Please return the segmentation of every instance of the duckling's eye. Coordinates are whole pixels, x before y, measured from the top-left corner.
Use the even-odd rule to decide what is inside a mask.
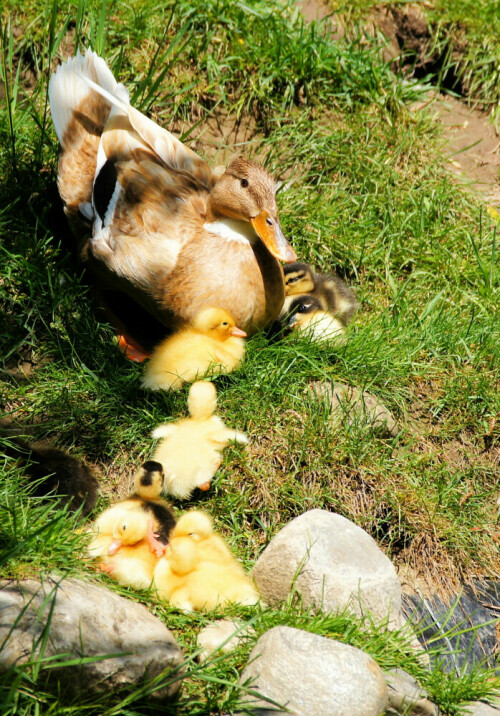
[[[266,224],[269,226],[273,226],[273,222],[268,216],[266,219]]]
[[[243,188],[247,188],[249,185],[249,183],[247,179],[243,178],[240,183]]]
[[[220,325],[225,326],[229,325],[228,324],[228,322],[224,322]]]

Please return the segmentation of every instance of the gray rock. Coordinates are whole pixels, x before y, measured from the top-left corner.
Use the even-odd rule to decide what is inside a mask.
[[[471,703],[464,709],[463,713],[469,716],[500,716],[500,701],[497,706],[484,702],[477,701]]]
[[[70,695],[107,691],[126,685],[139,685],[155,677],[165,670],[173,670],[183,662],[181,652],[170,632],[161,621],[149,613],[145,607],[124,598],[107,589],[74,579],[62,580],[52,577],[41,583],[35,580],[0,581],[0,644],[5,643],[0,653],[0,671],[4,673],[9,667],[27,662],[33,655],[47,658],[56,655],[63,655],[60,659],[113,655],[103,660],[57,668],[49,670],[50,679]],[[168,700],[179,690],[180,679],[155,693],[154,697],[160,700]],[[50,636],[41,652],[42,638],[45,626],[49,624]]]
[[[356,387],[336,382],[334,383],[317,381],[310,384],[309,389],[317,396],[327,402],[331,409],[330,420],[335,426],[339,425],[345,420],[348,425],[353,425],[365,426],[381,437],[388,438],[395,437],[399,431],[398,425],[392,414],[378,398],[365,391],[361,391]]]
[[[387,710],[387,716],[394,716],[398,715],[411,716],[439,716],[439,708],[427,698],[427,694],[413,677],[403,670],[398,668],[385,673],[389,689],[389,706]]]
[[[258,716],[268,716],[286,713],[264,700],[269,699],[296,716],[380,716],[386,709],[388,696],[386,682],[382,671],[373,659],[361,650],[302,630],[282,626],[273,628],[260,637],[250,655],[249,662],[240,676],[240,686],[251,680],[249,687],[252,692],[258,692],[258,696],[248,694],[244,699],[246,704],[252,704],[252,712]]]
[[[379,548],[374,539],[363,530],[342,516],[324,510],[314,509],[296,518],[289,523],[275,536],[256,562],[252,575],[265,601],[270,604],[284,601],[292,587],[300,594],[305,604],[318,606],[325,612],[342,610],[347,607],[360,616],[368,610],[379,621],[388,618],[389,628],[400,628],[403,624],[401,609],[401,588],[394,566]]]
[[[197,657],[198,661],[203,661],[215,652],[222,653],[227,653],[237,648],[243,640],[255,633],[253,627],[246,627],[244,623],[240,620],[221,619],[210,623],[203,628],[199,633],[197,637],[197,647],[201,650]]]

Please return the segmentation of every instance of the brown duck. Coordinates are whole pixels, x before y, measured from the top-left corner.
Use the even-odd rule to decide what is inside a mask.
[[[256,163],[240,156],[233,159],[222,175],[216,175],[204,161],[172,135],[130,105],[127,89],[116,81],[103,59],[89,50],[62,64],[52,76],[49,87],[50,106],[55,127],[61,146],[58,174],[58,186],[73,232],[80,241],[83,255],[101,286],[125,292],[168,328],[175,328],[191,320],[206,306],[217,306],[229,312],[248,335],[264,327],[279,315],[284,299],[283,273],[280,261],[291,262],[297,257],[281,231],[275,195],[277,187],[268,172]]]

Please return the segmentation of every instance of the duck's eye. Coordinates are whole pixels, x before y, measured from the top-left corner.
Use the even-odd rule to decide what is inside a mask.
[[[247,188],[249,185],[249,183],[247,179],[243,178],[240,183],[243,188]]]
[[[273,226],[273,222],[268,216],[266,219],[266,224],[269,226]]]
[[[228,324],[228,322],[224,322],[220,325],[225,326],[229,325]]]

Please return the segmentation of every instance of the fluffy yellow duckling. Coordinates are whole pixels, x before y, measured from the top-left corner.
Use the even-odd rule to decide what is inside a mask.
[[[160,597],[166,599],[173,605],[186,611],[207,611],[230,602],[238,602],[244,604],[256,604],[259,600],[260,596],[256,588],[246,575],[240,563],[234,558],[221,537],[213,533],[213,528],[210,518],[203,513],[193,511],[184,515],[179,521],[180,527],[172,537],[165,556],[158,561],[154,576],[154,584]]]
[[[187,499],[194,489],[208,490],[212,479],[221,464],[221,454],[230,441],[248,443],[247,437],[241,432],[227,428],[219,417],[214,415],[217,399],[215,386],[210,382],[197,381],[191,386],[188,398],[188,406],[190,417],[176,422],[161,425],[152,432],[153,438],[162,438],[152,458],[163,466],[165,477],[165,491],[181,499]]]
[[[343,324],[336,318],[322,309],[320,301],[313,296],[305,295],[294,299],[290,305],[289,314],[287,325],[292,328],[299,331],[312,340],[319,343],[330,343],[338,346],[342,345],[346,342],[345,329]]]
[[[279,220],[274,180],[263,167],[243,157],[235,157],[220,176],[174,136],[131,106],[126,88],[118,83],[102,58],[88,50],[62,64],[52,76],[49,85],[50,106],[55,129],[61,145],[58,173],[58,188],[73,231],[82,248],[82,254],[100,286],[125,292],[171,330],[192,319],[205,305],[217,305],[232,313],[238,325],[249,333],[269,325],[279,314],[284,298],[283,274],[280,261],[295,261],[295,253],[284,237]]]
[[[322,310],[330,313],[345,326],[351,321],[358,308],[359,304],[353,291],[338,275],[317,274],[309,264],[301,262],[297,262],[288,265],[284,268],[285,290],[286,296],[281,315],[290,314],[290,307],[293,300],[300,295],[309,294],[318,299]]]
[[[130,508],[121,512],[115,511],[116,522],[113,527],[112,534],[100,533],[95,537],[89,549],[91,556],[100,556],[99,567],[101,571],[106,572],[116,581],[123,586],[128,586],[138,589],[146,589],[151,585],[158,560],[159,552],[152,549],[150,539],[156,540],[153,534],[152,521],[146,514]]]
[[[179,390],[184,383],[193,381],[198,376],[203,376],[208,371],[212,374],[232,371],[241,363],[245,352],[245,332],[237,328],[232,317],[224,309],[209,307],[197,314],[192,324],[169,337],[156,348],[146,366],[142,386],[151,389]]]

